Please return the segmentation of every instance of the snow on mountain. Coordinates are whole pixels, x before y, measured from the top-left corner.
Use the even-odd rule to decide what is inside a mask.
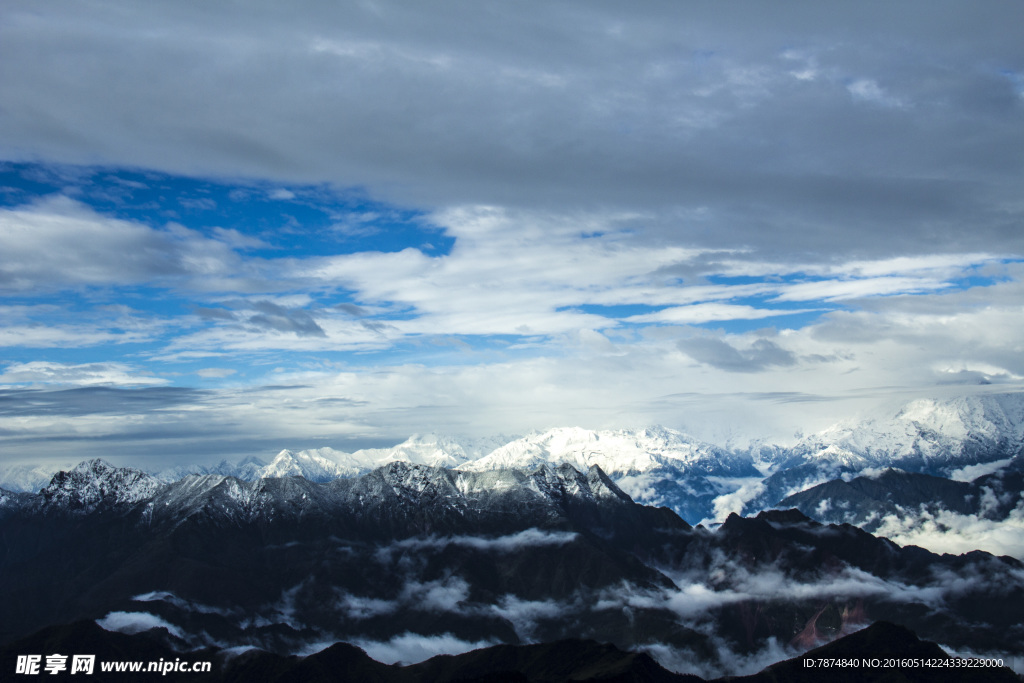
[[[323,448],[294,452],[286,449],[281,451],[269,464],[257,471],[257,478],[267,478],[301,476],[311,481],[320,482],[328,481],[340,477],[353,476],[364,471],[359,461],[352,458],[350,454],[325,447]]]
[[[434,434],[414,435],[402,443],[390,448],[364,449],[349,453],[326,447],[295,452],[288,450],[281,451],[272,462],[258,471],[256,478],[280,477],[301,475],[310,480],[320,482],[340,477],[350,477],[365,473],[392,462],[402,462],[433,467],[454,467],[482,454],[482,450],[489,445],[487,441],[471,442],[468,447],[453,438]]]
[[[530,470],[546,465],[553,466],[568,464],[584,472],[594,465],[601,468],[626,494],[642,504],[670,507],[688,521],[694,524],[713,513],[715,498],[733,491],[750,477],[760,476],[749,457],[732,453],[674,430],[658,427],[633,430],[588,430],[576,427],[552,429],[515,440],[479,459],[459,466],[459,470],[476,472],[516,468]]]
[[[922,399],[911,402],[892,412],[859,420],[848,420],[806,438],[792,448],[789,455],[764,482],[759,494],[747,503],[745,510],[749,512],[775,505],[784,498],[831,480],[847,479],[889,468],[950,478],[970,466],[1004,461],[1024,451],[1024,393],[967,395],[945,400]]]
[[[830,480],[851,478],[890,467],[938,476],[963,478],[969,472],[977,475],[994,470],[1024,450],[1024,393],[990,393],[944,400],[923,399],[862,419],[851,419],[785,447],[754,440],[741,449],[722,448],[661,427],[631,430],[589,430],[576,427],[552,429],[518,438],[498,437],[474,440],[434,434],[417,434],[391,448],[364,449],[350,453],[325,447],[298,451],[282,450],[268,463],[251,457],[237,463],[173,468],[156,474],[157,482],[172,483],[189,474],[227,476],[244,481],[299,476],[316,483],[357,476],[393,462],[480,472],[519,468],[531,471],[541,467],[568,464],[583,472],[598,465],[616,485],[639,503],[669,506],[691,523],[724,518],[728,513],[769,508],[788,496]],[[0,488],[15,492],[39,490],[49,483],[50,467],[9,466],[0,470]]]
[[[48,484],[55,473],[63,468],[70,469],[74,466],[73,462],[53,465],[49,464],[41,465],[22,464],[14,465],[0,465],[0,487],[11,492],[26,492],[33,493],[37,492]]]
[[[287,449],[281,451],[268,463],[251,456],[237,463],[221,462],[215,466],[189,465],[165,469],[154,474],[158,479],[167,483],[174,483],[189,475],[220,475],[250,481],[266,478],[302,476],[311,481],[322,482],[341,477],[351,477],[366,473],[391,462],[403,462],[434,467],[453,467],[481,457],[509,441],[509,437],[500,436],[481,439],[460,438],[434,434],[418,434],[391,448],[362,449],[351,453],[327,447],[295,451]],[[7,480],[0,473],[0,486],[4,486]],[[23,490],[14,486],[5,486],[12,491]],[[41,484],[49,481],[49,474]]]
[[[430,466],[455,467],[473,460],[477,460],[510,441],[509,437],[499,436],[482,439],[467,439],[429,433],[424,435],[416,434],[405,441],[391,448],[367,449],[357,451],[351,456],[372,465],[369,469],[393,462],[405,462]]]
[[[727,452],[711,444],[701,442],[676,431],[659,427],[636,430],[615,430],[595,431],[577,428],[558,428],[520,438],[497,449],[486,456],[459,466],[461,470],[474,471],[516,468],[533,469],[542,464],[556,464],[566,463],[584,471],[595,464],[610,475],[636,474],[669,466],[676,469],[710,472],[728,468],[735,459]]]
[[[165,469],[152,474],[165,483],[173,483],[191,474],[198,475],[217,475],[228,476],[248,481],[260,478],[260,472],[268,464],[257,457],[251,456],[235,463],[224,460],[213,466],[197,465],[197,464],[181,466]]]
[[[153,476],[132,468],[117,468],[99,459],[81,462],[71,471],[59,471],[47,486],[40,491],[40,495],[47,507],[55,507],[68,510],[88,512],[100,507],[116,507],[133,504],[150,498],[165,485]]]
[[[794,455],[806,459],[826,459],[848,467],[892,466],[947,475],[959,467],[1002,459],[1021,451],[1024,440],[1024,393],[965,396],[949,400],[921,399],[905,405],[894,415],[876,417],[863,421],[846,421],[805,439],[793,449]]]
[[[633,504],[629,497],[596,467],[582,473],[567,465],[556,467],[543,466],[530,472],[505,470],[477,473],[394,461],[362,475],[319,483],[296,477],[266,478],[248,482],[218,475],[192,475],[158,490],[142,511],[142,521],[148,525],[177,524],[195,516],[216,523],[251,522],[255,520],[330,520],[332,524],[347,516],[354,520],[380,520],[382,533],[393,527],[396,519],[403,516],[436,529],[442,518],[465,521],[465,515],[493,516],[497,520],[509,518],[509,511],[518,510],[524,515],[545,516],[548,510],[567,504],[570,499],[576,504]]]
[[[14,492],[0,488],[0,517],[2,517],[5,513],[18,510],[31,503],[34,494],[23,492]]]

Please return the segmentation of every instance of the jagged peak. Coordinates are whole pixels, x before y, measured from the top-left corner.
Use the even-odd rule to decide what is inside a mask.
[[[48,486],[41,490],[40,494],[49,506],[88,511],[100,506],[112,507],[135,504],[151,497],[164,485],[159,479],[140,470],[128,467],[118,468],[99,458],[80,462],[73,470],[55,473]]]
[[[608,499],[616,499],[624,502],[633,503],[632,498],[627,494],[597,465],[592,465],[588,471],[587,480],[591,490],[595,496]]]
[[[761,511],[754,519],[764,520],[770,523],[785,524],[793,524],[810,523],[815,525],[819,524],[804,514],[799,510],[795,508],[780,510],[777,509]]]
[[[680,432],[662,427],[647,427],[639,429],[593,430],[576,427],[558,427],[534,433],[501,446],[482,458],[460,465],[459,469],[470,471],[481,471],[512,468],[533,469],[545,465],[568,463],[585,472],[591,465],[598,465],[607,473],[621,475],[667,469],[681,471],[693,468],[701,471],[715,469],[737,470],[742,469],[736,461],[736,457],[712,444],[699,441]]]
[[[71,472],[78,473],[95,473],[93,474],[110,473],[121,469],[109,463],[101,458],[95,458],[88,460],[82,461],[71,470]],[[131,468],[122,468],[125,469],[133,469]]]
[[[150,475],[133,467],[117,467],[100,458],[96,458],[81,462],[71,470],[57,472],[53,477],[47,489],[62,485],[66,482],[73,480],[79,480],[83,478],[106,479],[116,478],[121,479],[156,480]]]

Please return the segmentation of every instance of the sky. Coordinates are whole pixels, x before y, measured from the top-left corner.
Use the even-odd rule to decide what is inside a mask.
[[[271,455],[281,448],[388,446],[416,433],[511,435],[558,426],[625,428],[659,424],[725,445],[757,437],[784,443],[865,410],[922,397],[1022,388],[1024,328],[1024,5],[1004,2],[714,2],[252,2],[11,0],[0,5],[0,457],[7,462],[75,461],[97,456],[147,467]]]

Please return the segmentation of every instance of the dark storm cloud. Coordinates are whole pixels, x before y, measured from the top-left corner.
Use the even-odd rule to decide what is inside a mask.
[[[284,332],[290,332],[302,337],[318,337],[325,338],[326,334],[309,313],[299,309],[290,309],[273,303],[269,301],[258,301],[251,306],[258,313],[249,317],[248,323],[262,329]]]
[[[285,447],[289,439],[273,434],[256,433],[240,424],[234,416],[224,414],[225,402],[240,402],[245,399],[210,391],[173,387],[122,388],[105,386],[53,390],[31,389],[0,389],[0,432],[4,445],[4,464],[36,464],[84,460],[98,457],[110,459],[113,463],[149,468],[155,463],[157,469],[175,465],[246,457],[255,454],[268,456]],[[46,429],[36,429],[35,424],[46,424]]]
[[[946,2],[794,4],[770,8],[757,3],[530,3],[512,8],[492,3],[303,3],[286,9],[271,3],[252,3],[243,14],[223,6],[154,2],[127,13],[116,3],[14,2],[5,4],[0,40],[0,96],[6,104],[0,116],[2,156],[78,162],[102,161],[175,171],[358,185],[393,200],[432,206],[483,203],[564,209],[599,206],[650,212],[634,239],[713,246],[745,246],[776,259],[797,260],[961,250],[969,242],[985,242],[1007,252],[1024,252],[1016,193],[1024,152],[1021,126],[1024,49],[1018,30],[1024,11],[1016,1],[970,6]],[[673,209],[702,209],[701,221],[682,221]]]
[[[360,317],[366,315],[367,313],[365,309],[357,305],[348,303],[342,303],[334,306],[334,308],[354,317]]]
[[[757,339],[749,349],[740,350],[721,339],[710,337],[695,337],[678,342],[679,349],[699,362],[710,365],[723,370],[735,372],[757,372],[770,367],[783,367],[795,365],[797,360],[793,354],[767,339]]]
[[[205,319],[215,320],[232,321],[237,319],[236,315],[232,312],[224,309],[220,309],[201,307],[197,307],[194,311],[197,315]]]
[[[210,393],[194,389],[174,387],[151,387],[132,389],[123,389],[108,387],[81,387],[72,389],[52,390],[22,389],[0,389],[0,416],[74,416],[137,413],[155,410],[164,410],[202,402]]]

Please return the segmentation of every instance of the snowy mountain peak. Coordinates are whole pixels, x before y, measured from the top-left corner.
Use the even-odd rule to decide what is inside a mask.
[[[402,516],[424,520],[429,526],[447,515],[486,514],[495,506],[501,509],[520,509],[531,514],[548,514],[543,511],[580,505],[633,503],[598,467],[582,474],[567,464],[557,467],[544,466],[530,473],[514,470],[473,473],[401,462],[392,462],[361,476],[318,483],[297,477],[271,478],[248,482],[217,475],[191,475],[158,491],[145,507],[141,517],[146,525],[179,524],[197,516],[207,522],[232,524],[260,519],[335,520],[341,515],[352,515],[356,518],[380,520],[386,527]]]
[[[62,471],[55,474],[50,483],[40,493],[48,505],[78,511],[91,511],[99,507],[114,507],[134,504],[152,497],[164,484],[153,476],[132,468],[117,468],[99,459],[84,461],[70,471]]]
[[[544,464],[558,464],[567,463],[584,472],[595,464],[608,474],[639,473],[670,466],[677,468],[712,460],[719,462],[729,460],[728,454],[712,445],[700,442],[679,432],[663,428],[647,428],[636,430],[609,430],[597,431],[573,427],[551,429],[542,433],[535,433],[504,445],[483,458],[460,466],[463,470],[474,471],[514,468],[532,469]]]
[[[268,464],[254,456],[249,456],[236,463],[232,463],[225,459],[212,466],[194,464],[169,468],[153,473],[157,478],[166,483],[172,483],[180,480],[189,475],[216,475],[231,476],[247,481],[259,479],[261,470]]]
[[[65,463],[45,464],[16,464],[10,465],[0,464],[0,487],[12,492],[38,492],[50,482],[54,474],[62,469],[71,469],[75,465],[69,461]]]
[[[795,456],[820,460],[834,460],[839,464],[858,464],[862,467],[894,466],[933,473],[948,473],[951,468],[1004,458],[1020,451],[1024,442],[1024,393],[964,396],[946,400],[920,399],[907,403],[894,412],[859,421],[845,421],[804,439],[793,449]]]
[[[429,433],[425,434],[414,434],[405,441],[390,448],[363,449],[351,454],[353,459],[365,464],[366,470],[392,462],[405,462],[429,466],[455,467],[472,460],[480,458],[508,441],[507,437],[498,437],[483,439],[475,439]]]
[[[567,497],[589,500],[599,500],[620,503],[633,503],[632,499],[625,493],[596,465],[582,472],[569,464],[565,463],[557,466],[544,464],[532,472],[529,478],[530,487],[550,499],[559,500]]]
[[[258,477],[263,478],[301,476],[311,481],[328,481],[343,476],[349,476],[355,473],[351,467],[346,467],[340,464],[331,456],[336,456],[337,452],[328,448],[295,452],[285,449],[279,452],[272,462],[258,471]]]
[[[414,434],[404,442],[389,449],[369,449],[358,451],[353,455],[368,459],[381,465],[391,462],[406,462],[431,466],[441,466],[452,467],[467,461],[469,457],[462,445],[453,438],[434,434]]]

